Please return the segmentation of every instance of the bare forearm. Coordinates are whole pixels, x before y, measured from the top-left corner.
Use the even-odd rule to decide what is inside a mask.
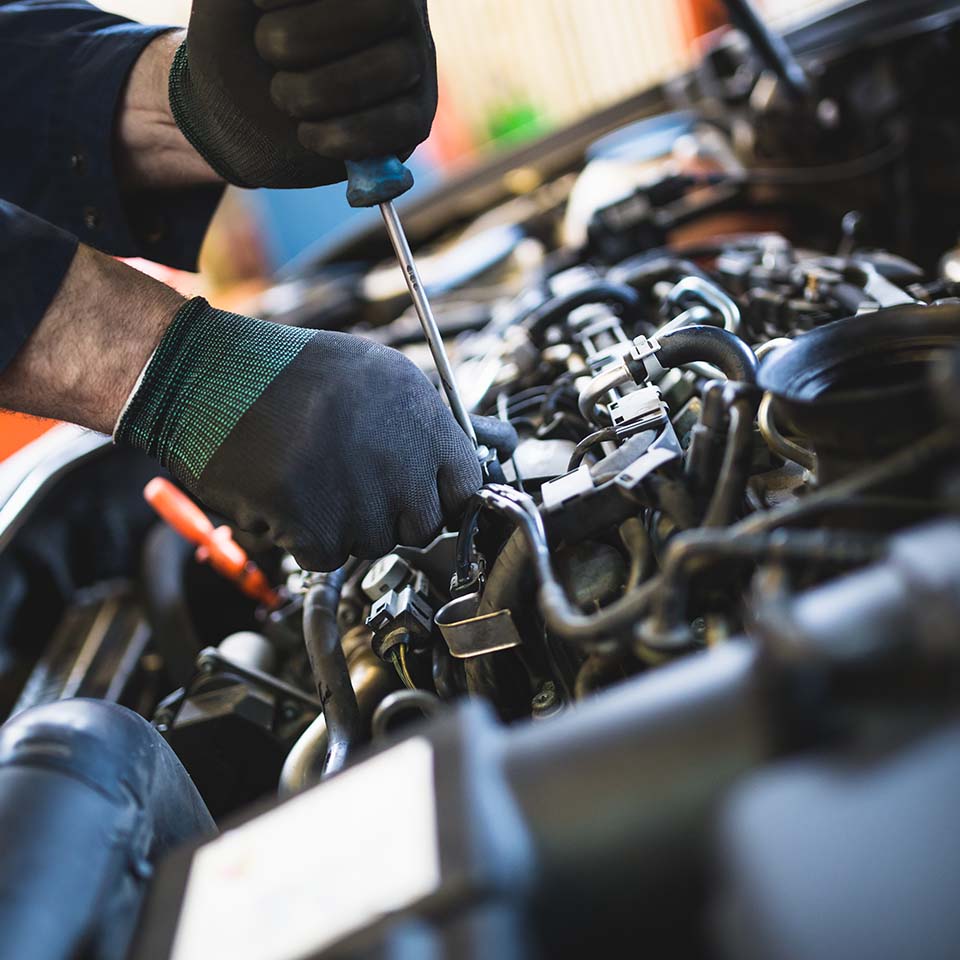
[[[103,432],[111,432],[137,378],[184,299],[172,289],[81,244],[59,290],[40,323],[12,363],[0,376],[0,407],[69,421]],[[167,87],[170,64],[183,36],[181,31],[158,36],[144,50],[131,71],[119,105],[114,132],[117,169],[123,187],[131,192],[186,187],[220,181],[178,129],[169,108]]]
[[[40,323],[11,365],[0,376],[0,407],[73,422],[109,434],[137,378],[184,299],[171,288],[81,244],[59,290]]]
[[[123,186],[130,190],[168,189],[220,182],[219,178],[184,137],[174,121],[168,101],[168,78],[173,57],[184,36],[184,31],[174,31],[157,37],[144,50],[131,71],[119,107],[115,130],[118,172]]]

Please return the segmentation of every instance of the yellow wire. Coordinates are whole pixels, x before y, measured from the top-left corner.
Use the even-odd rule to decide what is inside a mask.
[[[407,665],[406,652],[406,644],[400,644],[398,648],[398,657],[399,661],[401,678],[406,686],[412,690],[417,688],[413,682]]]

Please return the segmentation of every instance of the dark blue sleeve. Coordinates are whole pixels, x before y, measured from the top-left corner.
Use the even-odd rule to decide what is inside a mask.
[[[57,291],[76,251],[77,241],[74,236],[0,199],[0,372],[8,365],[39,322]]]
[[[0,175],[0,196],[72,233],[83,242],[117,256],[140,256],[184,269],[195,269],[198,250],[223,188],[215,186],[125,195],[117,183],[113,152],[113,130],[118,103],[126,77],[141,51],[151,40],[169,28],[141,25],[102,11],[81,0],[0,0]]]

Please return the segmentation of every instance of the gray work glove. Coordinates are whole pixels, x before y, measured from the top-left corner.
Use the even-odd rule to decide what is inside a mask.
[[[114,439],[155,456],[201,501],[250,532],[266,533],[308,570],[333,570],[351,556],[374,559],[398,544],[424,546],[440,530],[445,517],[456,518],[482,481],[476,453],[434,388],[418,368],[397,351],[353,335],[287,327],[216,310],[199,297],[182,307],[164,336],[118,422]]]
[[[343,160],[396,155],[406,158],[429,134],[437,104],[436,57],[424,0],[194,0],[186,40],[175,57],[169,84],[170,103],[178,126],[211,167],[232,184],[249,187],[310,187],[345,180]]]

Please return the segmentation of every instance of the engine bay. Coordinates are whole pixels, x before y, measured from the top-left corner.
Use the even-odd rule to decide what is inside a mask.
[[[960,10],[942,2],[911,11],[865,2],[819,21],[791,38],[814,92],[798,99],[740,33],[719,38],[692,73],[613,114],[454,185],[409,209],[422,270],[470,412],[481,415],[485,484],[468,509],[426,547],[407,547],[327,573],[310,572],[255,534],[227,531],[243,560],[228,577],[141,499],[155,472],[146,461],[72,428],[58,428],[16,477],[8,465],[0,514],[1,636],[0,692],[7,715],[66,697],[92,697],[131,706],[165,736],[221,825],[255,802],[296,796],[412,730],[442,729],[465,700],[485,701],[501,738],[518,737],[504,770],[536,786],[512,786],[524,818],[544,817],[551,844],[580,831],[604,834],[591,854],[566,852],[546,866],[523,937],[509,921],[502,956],[609,955],[644,934],[676,955],[774,956],[838,956],[837,943],[865,945],[879,957],[882,923],[863,939],[829,939],[829,916],[808,936],[790,939],[764,863],[742,851],[777,850],[776,836],[744,837],[763,812],[727,824],[726,933],[704,935],[708,896],[700,869],[684,872],[686,840],[666,853],[621,823],[661,778],[707,780],[723,796],[736,768],[720,701],[751,712],[750,774],[786,755],[866,746],[882,754],[951,727],[960,600],[960,526],[956,523],[960,405],[960,122],[954,105]],[[287,271],[258,307],[273,320],[360,333],[403,351],[435,377],[399,272],[367,229]],[[663,730],[662,747],[625,750],[604,733],[602,705],[687,666],[709,685],[715,656],[717,676],[738,678],[724,696],[680,690],[670,719],[654,711],[629,722],[646,737]],[[670,818],[644,826],[648,839],[703,831],[707,805],[672,795]],[[563,911],[602,900],[612,913],[566,922]],[[660,877],[670,909],[637,910]],[[674,873],[697,889],[684,900],[670,893]],[[783,898],[801,913],[814,901],[795,889]],[[597,881],[586,902],[574,871]],[[767,939],[744,946],[755,921]],[[568,780],[545,767],[554,752]],[[921,895],[934,879],[914,873]],[[630,872],[647,855],[645,880]],[[610,768],[592,770],[594,751]]]

